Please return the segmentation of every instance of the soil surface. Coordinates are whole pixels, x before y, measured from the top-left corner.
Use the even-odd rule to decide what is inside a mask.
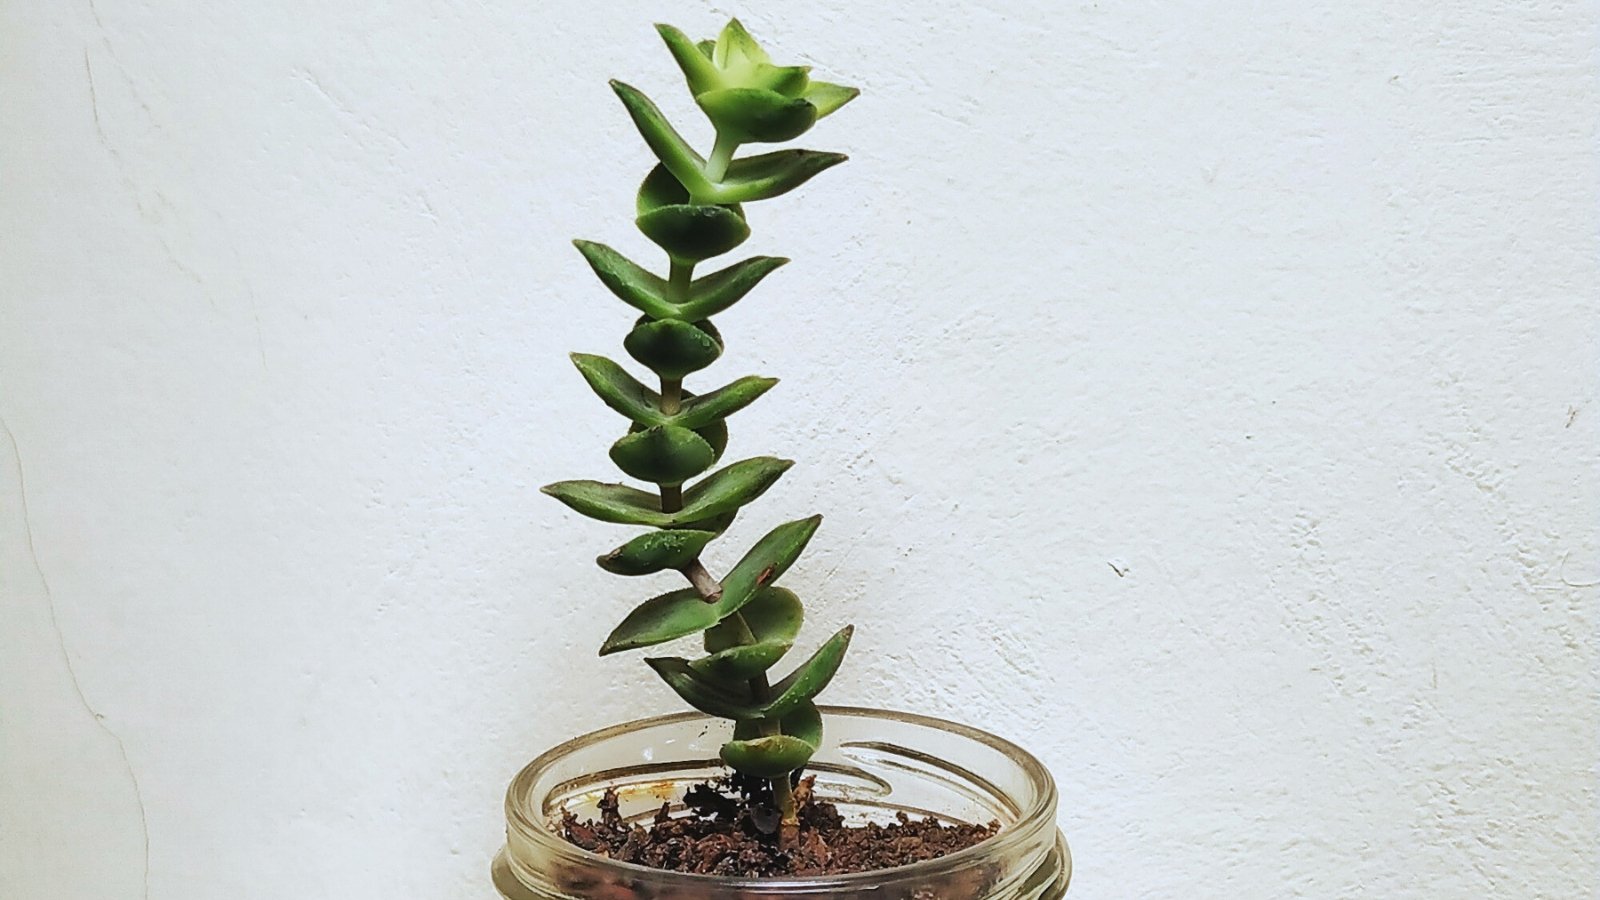
[[[648,826],[623,822],[615,793],[608,791],[600,804],[601,820],[581,820],[565,811],[560,828],[562,836],[573,844],[608,857],[664,870],[735,877],[769,877],[846,874],[894,867],[940,857],[971,846],[996,834],[999,825],[945,824],[933,818],[913,819],[901,813],[893,824],[846,825],[833,804],[813,798],[811,777],[800,781],[795,789],[800,826],[790,848],[780,847],[778,819],[763,781],[742,781],[737,776],[722,783],[697,785],[685,793],[686,814],[670,816],[670,804],[664,804]]]

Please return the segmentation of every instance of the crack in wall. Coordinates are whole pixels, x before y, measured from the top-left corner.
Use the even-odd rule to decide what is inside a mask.
[[[145,201],[140,188],[130,173],[130,167],[120,152],[110,141],[102,123],[92,63],[86,46],[83,55],[93,122],[100,142],[114,162],[119,176],[142,218],[153,226],[159,224],[160,218]],[[152,227],[151,232],[174,267],[197,284],[204,284],[204,279],[192,268],[180,260],[171,244],[158,228]],[[155,199],[165,204],[165,199],[159,191],[154,191]],[[214,304],[208,292],[207,299]]]
[[[150,846],[148,816],[139,781],[123,741],[106,723],[104,715],[96,711],[87,699],[70,656],[59,620],[55,600],[36,550],[28,505],[25,473],[19,445],[8,423],[0,416],[0,427],[9,442],[16,479],[26,548],[43,590],[52,630],[55,635],[58,651],[67,671],[72,688],[83,710],[88,713],[95,724],[115,745],[132,789],[139,814],[143,855],[142,886],[145,900],[149,899]]]

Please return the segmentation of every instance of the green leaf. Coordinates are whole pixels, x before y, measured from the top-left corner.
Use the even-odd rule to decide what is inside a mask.
[[[713,450],[716,460],[720,460],[727,447],[729,435],[725,420],[718,420],[708,425],[696,429],[696,433],[706,440]]]
[[[797,737],[780,734],[744,740],[735,740],[725,743],[720,750],[720,757],[725,764],[743,774],[761,777],[782,776],[804,766],[815,752],[814,747]]]
[[[714,60],[715,64],[724,69],[735,70],[753,69],[757,65],[771,62],[768,55],[742,25],[737,18],[733,18],[723,29],[716,42]]]
[[[780,719],[782,733],[800,738],[815,748],[821,748],[823,733],[823,720],[820,712],[813,702],[805,701]]]
[[[704,471],[714,463],[715,453],[708,442],[690,429],[671,424],[651,427],[625,436],[613,444],[609,454],[614,463],[626,474],[632,477],[662,485],[675,486]]]
[[[695,202],[683,184],[664,166],[656,165],[642,182],[636,196],[636,223],[643,232],[677,260],[694,262],[727,252],[747,238],[750,232],[739,204],[719,205]]]
[[[708,678],[724,681],[734,681],[747,680],[765,672],[779,661],[792,646],[792,642],[778,641],[764,641],[751,644],[743,644],[730,647],[692,661],[688,664],[694,671]]]
[[[801,96],[817,108],[817,118],[825,117],[859,95],[859,89],[820,81],[811,81]]]
[[[695,43],[676,27],[657,23],[656,28],[682,71],[692,94],[696,94],[722,87],[722,75],[708,55],[702,53]]]
[[[694,97],[719,134],[742,143],[774,143],[794,139],[809,130],[818,117],[817,108],[805,99],[787,97],[777,91],[745,87],[736,87],[707,91]]]
[[[679,204],[662,206],[637,217],[636,224],[642,233],[677,261],[695,263],[727,253],[742,244],[750,235],[750,228],[742,216],[724,206],[708,204]]]
[[[699,556],[708,542],[717,536],[715,532],[685,529],[675,530],[661,530],[644,533],[608,553],[597,558],[597,564],[603,569],[614,574],[629,576],[640,576],[670,569],[677,571]]]
[[[588,384],[607,406],[641,426],[664,424],[668,419],[659,409],[660,395],[638,381],[614,361],[598,355],[573,353],[571,359]]]
[[[704,633],[704,647],[708,653],[717,653],[750,642],[793,643],[803,622],[803,606],[795,594],[781,587],[770,586],[761,589],[742,609],[729,612],[723,609],[724,619]]]
[[[798,558],[820,525],[822,517],[817,515],[778,526],[756,543],[729,572],[722,582],[723,594],[718,604],[723,618],[740,609],[755,598],[759,589],[775,582]]]
[[[793,645],[803,620],[803,607],[793,592],[777,587],[769,587],[761,590],[737,615],[729,612],[718,624],[704,631],[704,646],[710,656],[691,662],[691,667],[702,674],[714,678],[748,678],[767,670]]]
[[[688,400],[671,420],[675,424],[688,428],[700,428],[725,418],[749,405],[777,384],[777,379],[752,376],[745,376],[725,386]]]
[[[737,510],[720,515],[692,521],[676,522],[669,528],[705,531],[720,535],[730,526],[737,516]]]
[[[715,40],[711,39],[707,39],[696,42],[697,49],[709,60],[713,60],[715,51]]]
[[[801,185],[820,172],[845,161],[847,157],[842,154],[795,149],[779,151],[734,160],[722,182],[708,188],[704,194],[696,193],[701,199],[718,204],[739,203],[767,199],[781,195]]]
[[[705,319],[723,311],[735,304],[769,274],[790,260],[781,257],[755,256],[693,281],[688,290],[689,299],[680,305],[676,317],[691,321]]]
[[[738,509],[759,497],[777,481],[779,477],[793,465],[793,461],[771,457],[757,457],[737,462],[715,472],[685,490],[683,494],[683,510],[675,516],[681,521],[690,521],[707,518]]]
[[[674,516],[660,511],[659,496],[624,485],[586,480],[574,480],[554,483],[541,488],[542,492],[554,497],[581,514],[604,522],[664,527],[673,524]]]
[[[608,636],[599,651],[601,656],[655,645],[701,632],[718,622],[715,604],[706,603],[693,588],[685,588],[654,597],[635,608]]]
[[[720,356],[723,348],[714,328],[709,327],[709,322],[691,323],[675,319],[664,319],[652,321],[640,321],[624,339],[624,347],[634,359],[666,379],[680,379],[685,375],[709,366]]]
[[[707,678],[694,671],[685,659],[673,657],[663,658],[647,658],[646,663],[689,705],[710,715],[731,719],[762,718],[762,707],[752,703],[747,688],[736,683],[729,684]]]
[[[823,735],[823,719],[815,704],[809,701],[801,704],[777,722],[783,734],[798,738],[809,744],[813,749],[820,748]],[[734,738],[738,740],[749,740],[761,736],[762,730],[768,727],[773,720],[747,720],[736,722],[734,730]]]
[[[651,100],[636,89],[620,81],[612,80],[611,84],[651,151],[691,194],[699,196],[710,186],[703,173],[705,161],[674,128]]]
[[[607,245],[577,239],[574,243],[604,286],[620,299],[653,318],[684,317],[679,314],[676,305],[667,299],[668,287],[666,281],[637,265]]]
[[[778,66],[767,64],[757,65],[754,72],[744,78],[739,86],[774,91],[788,98],[799,98],[804,94],[810,83],[811,66]]]
[[[694,708],[711,715],[738,720],[781,718],[799,708],[823,690],[837,671],[849,642],[852,628],[848,626],[835,635],[792,674],[773,687],[772,699],[765,703],[756,703],[735,683],[730,684],[709,678],[696,671],[687,660],[680,658],[649,658],[645,660],[669,686]]]
[[[782,717],[795,710],[803,703],[811,700],[824,689],[836,673],[841,664],[853,633],[853,626],[846,626],[832,637],[795,671],[772,687],[772,700],[762,708],[762,718]]]

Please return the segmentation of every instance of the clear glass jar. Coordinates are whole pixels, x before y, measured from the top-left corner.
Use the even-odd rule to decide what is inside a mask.
[[[806,771],[816,776],[816,796],[834,802],[848,821],[889,821],[897,811],[975,823],[1000,822],[997,836],[942,858],[889,869],[847,875],[752,879],[669,872],[613,860],[576,847],[551,829],[565,808],[584,818],[599,818],[598,802],[608,787],[617,790],[624,819],[648,821],[665,801],[678,805],[686,787],[725,774],[717,750],[728,735],[728,723],[693,712],[625,723],[568,741],[535,759],[511,783],[507,798],[507,845],[493,862],[493,883],[507,900],[657,900],[755,900],[786,897],[911,900],[1053,900],[1064,895],[1072,869],[1068,849],[1055,823],[1057,796],[1051,775],[1033,756],[1012,744],[976,729],[920,715],[857,708],[824,707],[825,741]]]

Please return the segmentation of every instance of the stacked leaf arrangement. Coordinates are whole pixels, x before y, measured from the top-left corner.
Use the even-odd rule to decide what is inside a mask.
[[[719,358],[725,343],[710,319],[739,301],[787,259],[759,255],[696,278],[696,267],[739,246],[750,235],[743,204],[781,196],[847,157],[798,148],[734,158],[740,146],[793,140],[857,95],[858,90],[811,79],[808,66],[778,66],[735,19],[712,41],[695,42],[671,26],[656,26],[717,135],[708,157],[694,150],[646,95],[616,80],[612,86],[658,162],[638,189],[636,226],[668,255],[668,274],[662,278],[601,243],[579,240],[575,244],[606,288],[642,314],[622,342],[629,356],[655,373],[658,389],[642,384],[611,358],[573,353],[575,366],[602,401],[632,423],[608,454],[623,474],[655,486],[653,491],[590,480],[558,482],[542,489],[578,512],[601,521],[653,528],[597,559],[608,572],[633,577],[676,569],[690,586],[650,598],[629,613],[602,644],[601,656],[644,648],[700,634],[706,654],[697,658],[653,657],[645,661],[689,706],[734,722],[732,739],[721,747],[721,759],[739,773],[769,780],[782,835],[790,836],[797,824],[792,775],[809,761],[821,742],[822,720],[813,700],[836,674],[851,637],[850,626],[838,632],[788,675],[774,680],[767,674],[794,645],[804,614],[798,597],[774,583],[795,562],[819,526],[820,515],[787,523],[766,534],[718,581],[702,563],[702,553],[730,524],[740,509],[768,491],[793,461],[759,456],[716,468],[728,441],[726,418],[761,397],[777,380],[750,376],[698,395],[685,389],[683,380]]]

